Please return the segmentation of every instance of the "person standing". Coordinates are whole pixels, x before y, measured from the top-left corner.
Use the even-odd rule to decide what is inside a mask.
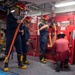
[[[29,32],[30,28],[29,27],[31,23],[32,17],[28,16],[26,16],[23,23],[22,23],[21,27],[20,32],[23,32],[21,34],[22,46],[23,58],[23,63],[29,65],[30,63],[27,59],[27,55],[29,44],[29,40],[30,42],[29,37],[30,39],[30,33]]]
[[[18,26],[18,24],[23,22],[23,20],[18,20],[16,17],[16,15],[14,15],[14,12],[9,11],[11,12],[7,15],[7,20],[6,31],[7,29],[6,34],[6,45],[5,58],[7,58],[7,57],[11,43],[15,33],[16,29]],[[23,65],[22,60],[22,46],[20,33],[18,31],[18,33],[15,40],[14,45],[16,47],[17,57],[18,63],[18,67],[22,69],[26,69],[26,67],[27,66]],[[5,72],[9,71],[8,62],[9,62],[9,58],[5,61],[4,70]],[[15,13],[16,13],[16,12],[15,11]]]
[[[42,23],[39,24],[39,28],[40,36],[39,35],[40,41],[39,39],[40,43],[40,62],[46,64],[46,59],[44,57],[45,52],[46,48],[47,41],[48,35],[48,31],[49,25],[48,24],[49,16],[47,15],[43,15],[42,18]]]

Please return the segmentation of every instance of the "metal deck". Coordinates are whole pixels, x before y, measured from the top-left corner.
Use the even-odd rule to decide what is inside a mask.
[[[47,62],[47,64],[43,64],[39,62],[39,58],[38,57],[28,56],[28,60],[32,63],[29,65],[27,65],[27,69],[23,70],[23,69],[18,68],[17,64],[17,60],[16,56],[18,55],[14,54],[14,58],[12,60],[10,57],[9,66],[10,69],[8,73],[7,71],[5,75],[7,74],[10,75],[75,75],[75,65],[70,65],[71,69],[71,71],[65,71],[55,72],[54,67],[56,65],[50,62]],[[0,66],[0,71],[3,71],[3,67],[5,65]],[[1,74],[0,73],[0,75],[1,75]],[[3,73],[3,75],[4,75],[4,74]]]

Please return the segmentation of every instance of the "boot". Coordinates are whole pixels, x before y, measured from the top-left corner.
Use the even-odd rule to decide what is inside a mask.
[[[62,61],[60,67],[62,72],[63,70],[64,72],[64,65]]]
[[[4,58],[7,59],[6,62],[5,60],[4,72],[8,72],[9,70],[8,64],[9,60],[9,57],[8,60],[7,57]]]
[[[55,67],[56,72],[60,72],[61,68],[61,62],[59,60],[56,64],[56,69]]]
[[[47,59],[43,58],[45,59],[43,60],[47,62]]]
[[[41,63],[46,64],[46,60],[44,58],[44,54],[41,54],[40,57],[40,61]]]
[[[24,64],[23,66],[23,56],[21,55],[17,55],[18,63],[18,67],[22,69],[26,69],[27,68]]]
[[[30,63],[27,59],[27,55],[25,54],[23,54],[23,63],[29,65],[30,65]]]
[[[65,58],[64,65],[64,69],[68,69],[67,70],[69,69],[68,61],[70,60],[66,59]]]

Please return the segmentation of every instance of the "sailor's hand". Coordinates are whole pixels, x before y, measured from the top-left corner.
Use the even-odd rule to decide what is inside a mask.
[[[21,30],[22,35],[24,35],[24,30]]]
[[[23,20],[17,20],[17,23],[23,23]]]
[[[29,42],[26,42],[26,45],[29,45]]]

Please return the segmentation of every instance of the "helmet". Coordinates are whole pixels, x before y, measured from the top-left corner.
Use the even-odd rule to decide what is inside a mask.
[[[32,17],[28,16],[26,17],[25,17],[24,21],[31,22],[32,21]]]
[[[48,21],[49,20],[49,16],[48,15],[44,15],[43,14],[42,19]]]
[[[17,2],[15,6],[21,9],[22,10],[26,10],[26,6],[21,2],[18,2],[18,4]]]

